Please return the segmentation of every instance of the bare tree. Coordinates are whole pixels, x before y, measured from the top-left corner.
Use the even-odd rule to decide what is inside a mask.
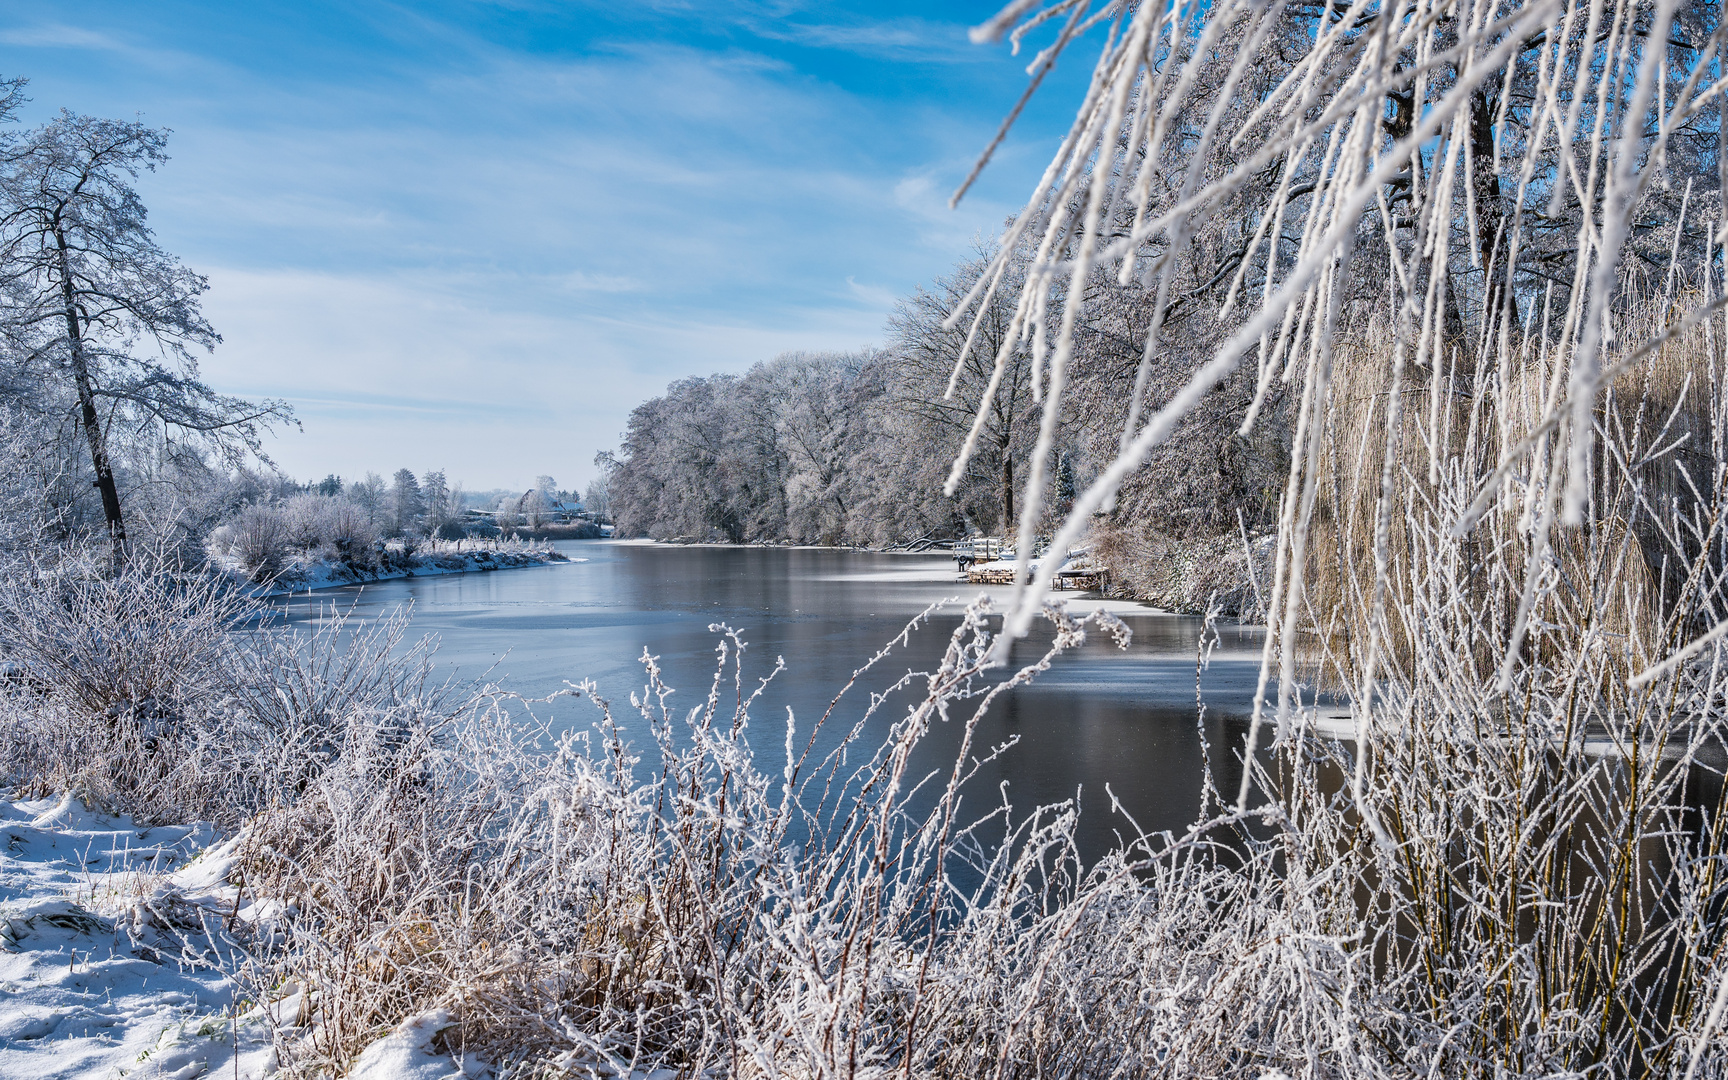
[[[519,511],[530,528],[539,528],[551,521],[559,499],[555,479],[548,475],[541,475],[536,477],[533,487],[523,495]]]
[[[420,486],[424,502],[424,520],[427,536],[437,536],[441,528],[453,519],[457,513],[452,504],[451,491],[444,473],[440,470],[430,470],[423,475]]]
[[[366,515],[369,524],[375,528],[383,527],[387,489],[383,479],[376,472],[368,472],[362,480],[350,482],[345,492],[352,501],[361,508]]]
[[[608,524],[612,522],[611,487],[612,474],[619,463],[609,451],[603,451],[595,455],[594,463],[598,472],[594,479],[589,482],[584,495],[585,505],[597,523]]]
[[[221,340],[202,314],[198,300],[208,284],[157,245],[131,180],[165,160],[166,132],[133,123],[63,113],[37,129],[0,138],[0,320],[20,366],[31,378],[71,387],[116,559],[123,550],[126,533],[115,476],[111,432],[117,426],[193,438],[237,463],[249,454],[261,456],[260,435],[271,423],[291,421],[289,406],[278,401],[255,404],[218,394],[199,380],[194,348],[210,349]]]
[[[994,293],[974,322],[950,323],[990,262],[983,258],[967,262],[899,303],[890,321],[890,399],[910,427],[905,436],[921,450],[915,460],[924,460],[928,474],[912,482],[922,488],[942,487],[945,462],[975,442],[977,450],[964,455],[965,463],[947,486],[972,517],[991,527],[1012,528],[1024,464],[1036,438],[1037,411],[1033,393],[1034,361],[1032,343],[1018,341],[1014,297],[1006,286]],[[1023,277],[1014,258],[1006,259],[1009,276]]]

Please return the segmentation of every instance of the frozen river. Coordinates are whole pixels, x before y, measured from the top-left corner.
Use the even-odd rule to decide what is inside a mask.
[[[319,607],[354,605],[357,615],[371,618],[412,601],[412,633],[437,635],[440,665],[460,677],[488,678],[526,696],[543,696],[571,681],[593,679],[639,745],[647,741],[638,719],[632,732],[629,694],[643,686],[641,655],[654,654],[686,710],[703,701],[714,669],[715,622],[738,628],[747,643],[746,677],[766,675],[780,656],[787,664],[754,713],[752,742],[769,772],[778,773],[787,707],[804,733],[858,666],[929,604],[951,597],[957,601],[879,667],[865,686],[882,687],[907,671],[933,668],[958,618],[963,598],[1009,591],[959,584],[949,558],[824,550],[698,547],[579,541],[559,545],[575,561],[541,568],[398,580],[296,597],[288,603],[290,618],[300,622]],[[1181,828],[1193,819],[1197,806],[1202,731],[1195,721],[1195,648],[1201,621],[1113,602],[1135,637],[1125,652],[1098,635],[1034,682],[998,701],[981,725],[977,746],[1017,737],[1020,742],[980,775],[979,798],[992,798],[1003,780],[1017,809],[1082,795],[1083,846],[1094,854],[1105,849],[1125,822],[1111,813],[1107,786],[1146,829]],[[1205,732],[1220,779],[1232,793],[1240,772],[1225,747],[1240,747],[1258,668],[1260,634],[1226,624],[1205,679]],[[951,764],[956,731],[938,730],[923,748],[923,771]],[[849,694],[830,730],[850,728],[868,700],[860,687]],[[558,723],[589,725],[593,706],[565,701],[553,711]],[[1039,652],[1037,636],[1015,648],[1022,663]],[[1076,597],[1070,607],[1084,613],[1100,603]],[[904,708],[896,704],[879,720],[882,731]]]

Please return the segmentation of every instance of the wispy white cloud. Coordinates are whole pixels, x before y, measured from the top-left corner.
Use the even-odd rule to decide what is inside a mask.
[[[272,12],[202,0],[161,0],[146,11],[116,0],[91,0],[78,25],[0,11],[0,35],[41,107],[146,117],[174,128],[171,164],[139,181],[160,240],[212,279],[207,309],[227,340],[205,369],[219,389],[298,401],[308,430],[281,438],[272,453],[296,476],[398,464],[470,464],[472,483],[510,484],[542,467],[581,478],[595,449],[613,447],[631,407],[679,376],[742,368],[786,350],[853,348],[878,341],[895,297],[943,272],[1001,224],[1021,183],[986,182],[956,214],[945,200],[1019,85],[1018,68],[985,94],[991,65],[949,63],[990,57],[964,42],[965,17],[881,18],[828,3],[608,5],[523,0],[454,6],[314,1]],[[1024,141],[1005,146],[998,159],[1014,169]]]
[[[33,22],[20,25],[0,25],[0,45],[18,51],[7,57],[6,74],[41,75],[40,71],[23,71],[23,59],[39,52],[59,57],[71,54],[93,54],[109,62],[122,61],[159,76],[168,73],[179,75],[205,67],[203,60],[175,46],[151,41],[134,34],[110,32],[86,26],[51,21]]]
[[[993,57],[969,43],[964,23],[943,23],[917,17],[904,17],[886,20],[861,20],[846,22],[825,22],[788,20],[754,20],[749,23],[751,30],[760,37],[814,47],[843,50],[882,59],[918,62],[972,63],[989,62]]]
[[[472,293],[465,280],[424,275],[348,277],[310,272],[215,268],[206,309],[225,336],[225,345],[204,363],[207,379],[237,393],[288,399],[298,410],[305,430],[279,432],[267,449],[290,474],[305,477],[355,468],[357,462],[462,466],[464,476],[477,485],[509,485],[534,472],[524,462],[573,476],[586,474],[595,451],[615,448],[630,407],[677,375],[732,370],[795,349],[856,349],[879,340],[879,313],[841,308],[784,312],[759,321],[727,321],[688,315],[649,317],[506,306]]]
[[[23,27],[8,28],[0,31],[0,44],[23,48],[78,49],[119,52],[129,51],[129,47],[111,36],[86,28],[57,23],[46,23]]]
[[[589,292],[612,293],[637,292],[645,287],[641,281],[630,276],[589,273],[579,270],[563,276],[557,280],[563,288],[573,292]]]
[[[849,275],[845,280],[850,293],[871,307],[886,312],[893,308],[898,296],[893,290],[880,286],[861,283]]]

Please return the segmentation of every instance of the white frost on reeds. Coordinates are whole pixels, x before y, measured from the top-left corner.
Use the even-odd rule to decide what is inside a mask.
[[[1013,2],[974,35],[991,41],[1061,19],[1057,40],[1031,63],[1034,83],[1094,25],[1106,36],[1073,127],[952,326],[964,326],[996,287],[1012,251],[1036,247],[1001,359],[1028,342],[1039,359],[1046,418],[1021,507],[1020,544],[1028,545],[1044,511],[1045,477],[1088,285],[1108,277],[1158,286],[1117,457],[1075,501],[1052,546],[1073,545],[1129,476],[1213,387],[1252,363],[1258,390],[1244,433],[1278,381],[1293,386],[1291,467],[1284,490],[1262,673],[1233,812],[1278,825],[1284,851],[1275,906],[1329,932],[1355,978],[1327,990],[1355,1032],[1287,1070],[1297,1074],[1665,1074],[1679,1065],[1719,1074],[1722,889],[1724,582],[1728,470],[1721,192],[1698,189],[1700,151],[1675,198],[1655,212],[1686,140],[1721,154],[1728,28],[1718,9],[1661,0],[1347,2]],[[1246,220],[1218,349],[1194,362],[1159,335],[1164,308],[1206,221]],[[1313,678],[1348,700],[1356,737],[1341,747],[1303,725]],[[1027,571],[992,656],[1027,630],[1052,581]],[[1158,402],[1144,398],[1151,365],[1187,362],[1188,383]],[[1639,229],[1660,237],[1632,252]]]
[[[1698,45],[1647,47],[1669,39],[1678,7],[1668,0],[1654,4],[1421,0],[1310,7],[1246,0],[1212,3],[1063,0],[1011,4],[974,34],[980,41],[1022,36],[1045,21],[1066,18],[1058,39],[1033,62],[1034,81],[1091,26],[1108,26],[1108,36],[1072,129],[970,297],[949,316],[955,326],[994,288],[1018,244],[1035,242],[1038,252],[1002,355],[1031,340],[1045,362],[1046,417],[1020,517],[1022,546],[1037,528],[1075,324],[1095,269],[1159,283],[1119,456],[1078,500],[1055,544],[1073,543],[1129,474],[1208,390],[1252,357],[1262,392],[1276,379],[1300,381],[1295,460],[1283,514],[1274,628],[1287,633],[1301,616],[1303,561],[1331,378],[1331,353],[1353,253],[1372,242],[1389,254],[1382,365],[1440,372],[1462,348],[1471,367],[1514,361],[1520,309],[1511,288],[1489,289],[1472,341],[1444,340],[1467,301],[1445,286],[1450,246],[1463,244],[1472,268],[1507,277],[1505,266],[1569,199],[1592,210],[1578,221],[1571,298],[1551,350],[1564,358],[1565,375],[1544,404],[1536,438],[1554,437],[1558,489],[1538,528],[1582,524],[1596,445],[1593,415],[1612,369],[1602,356],[1642,344],[1609,333],[1610,314],[1623,289],[1624,245],[1640,200],[1661,175],[1668,139],[1721,98],[1728,81],[1712,78],[1723,30]],[[1168,348],[1157,336],[1171,281],[1200,220],[1226,211],[1247,212],[1260,223],[1237,270],[1225,316],[1242,307],[1234,332],[1180,391],[1157,407],[1143,399],[1147,370]],[[1530,136],[1515,146],[1497,130],[1490,162],[1473,161],[1470,124],[1493,119],[1503,129],[1513,86],[1528,87]],[[1487,171],[1516,191],[1486,253],[1478,248],[1482,217],[1471,178]],[[1271,40],[1296,54],[1276,82],[1244,98],[1243,85]],[[1048,572],[1034,575],[1013,609],[1004,643],[1024,633],[1050,585]],[[1277,665],[1280,731],[1291,716],[1293,668]],[[1399,94],[1415,94],[1417,115],[1397,127],[1388,105]],[[1054,289],[1068,294],[1057,326],[1044,326]],[[1501,91],[1495,117],[1475,117],[1487,90]],[[1506,446],[1505,466],[1530,458],[1534,445]],[[1391,184],[1411,192],[1407,211],[1387,202]],[[1252,267],[1263,276],[1257,299],[1243,286]],[[1279,183],[1261,193],[1252,181],[1274,169]],[[1301,229],[1294,252],[1281,250],[1289,226]],[[1293,37],[1288,21],[1300,11],[1312,17]],[[1428,480],[1436,481],[1442,460],[1431,455]],[[1483,511],[1479,505],[1458,520],[1469,527]]]
[[[980,763],[1014,748],[973,745],[979,712],[1003,686],[1035,675],[998,666],[1041,609],[1047,574],[1027,582],[999,631],[984,608],[966,612],[937,670],[901,679],[902,696],[840,697],[825,718],[753,716],[759,684],[728,637],[706,700],[681,711],[653,665],[633,705],[653,739],[632,748],[602,705],[596,745],[534,728],[530,702],[430,685],[423,653],[393,659],[396,629],[357,643],[223,634],[222,598],[187,582],[20,575],[4,581],[0,646],[15,663],[0,724],[15,782],[244,827],[243,888],[282,905],[249,970],[262,988],[288,978],[307,990],[303,1025],[281,1032],[284,1059],[301,1074],[335,1074],[402,1022],[448,1010],[436,1046],[486,1055],[505,1075],[812,1077],[1375,1077],[1728,1075],[1722,1013],[1728,884],[1728,650],[1709,634],[1728,617],[1728,335],[1714,223],[1699,262],[1688,262],[1684,219],[1721,195],[1687,191],[1647,281],[1625,263],[1631,216],[1653,196],[1672,135],[1722,99],[1720,27],[1683,49],[1665,42],[1688,8],[1623,0],[1319,5],[1289,47],[1290,69],[1244,92],[1288,2],[1013,3],[984,37],[1060,19],[1059,41],[1032,62],[1035,78],[1095,25],[1108,36],[1075,126],[1000,250],[1037,249],[1015,326],[1032,344],[1047,410],[1058,409],[1090,275],[1168,275],[1206,217],[1251,194],[1257,225],[1224,316],[1229,337],[1170,398],[1132,401],[1120,456],[1076,502],[1059,551],[1207,389],[1252,360],[1258,388],[1293,384],[1293,462],[1282,503],[1262,697],[1232,771],[1204,772],[1202,819],[1178,834],[1129,832],[1124,847],[1088,866],[1075,848],[1076,805],[1023,809],[977,786]],[[1452,283],[1467,265],[1488,283],[1570,205],[1576,245],[1550,249],[1570,276],[1541,295]],[[1468,138],[1478,89],[1528,88],[1528,141],[1496,134],[1486,156]],[[1307,723],[1315,686],[1331,686],[1351,704],[1356,739],[1343,743]],[[940,723],[958,726],[960,750],[945,768],[921,775],[914,751]],[[1051,421],[1023,505],[1022,544],[1038,519]],[[1051,612],[1057,650],[1111,623]],[[1485,169],[1513,185],[1505,206],[1483,205],[1472,182]],[[1345,291],[1374,251],[1385,270],[1372,295]],[[1421,106],[1393,132],[1387,102],[1404,93]],[[1142,364],[1163,358],[1155,319]],[[973,299],[1007,279],[986,271]]]

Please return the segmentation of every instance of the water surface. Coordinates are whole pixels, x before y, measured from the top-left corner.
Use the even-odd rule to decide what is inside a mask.
[[[486,678],[529,697],[546,695],[572,681],[593,679],[635,741],[646,749],[646,731],[627,703],[645,685],[640,657],[653,654],[685,710],[703,702],[714,674],[717,623],[733,627],[744,637],[746,679],[768,675],[779,657],[787,664],[753,714],[751,742],[778,773],[788,707],[805,733],[856,668],[932,602],[955,600],[847,696],[820,746],[857,721],[871,688],[882,689],[907,672],[934,668],[966,601],[984,592],[1004,598],[1009,590],[959,584],[947,557],[804,549],[689,547],[574,540],[558,546],[578,562],[528,569],[390,581],[296,597],[286,607],[296,622],[334,603],[373,618],[412,601],[412,633],[437,635],[440,665],[460,677]],[[1083,847],[1092,856],[1110,847],[1128,822],[1111,810],[1109,790],[1142,828],[1182,829],[1198,812],[1202,735],[1226,791],[1233,791],[1239,772],[1229,748],[1241,746],[1258,668],[1259,632],[1227,625],[1204,678],[1205,720],[1197,724],[1195,651],[1201,620],[1118,603],[1109,606],[1134,630],[1130,648],[1120,651],[1101,634],[1058,660],[1052,670],[1001,698],[981,723],[975,744],[984,748],[1018,737],[1017,744],[980,773],[973,806],[995,801],[1002,781],[1017,809],[1080,797]],[[960,732],[955,722],[928,739],[914,770],[948,770]],[[552,715],[559,725],[590,725],[596,713],[590,704],[561,702]],[[896,700],[865,740],[873,746],[906,705]],[[1041,652],[1047,633],[1016,645],[1015,660],[1024,664]],[[1075,593],[1069,606],[1080,613],[1099,605]]]

